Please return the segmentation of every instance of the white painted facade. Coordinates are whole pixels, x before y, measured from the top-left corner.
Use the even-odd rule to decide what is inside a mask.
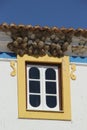
[[[80,63],[76,65],[76,70],[75,74],[77,78],[75,79],[77,80],[72,80],[70,79],[71,97],[71,110],[72,120],[70,121],[49,120],[41,120],[23,119],[18,119],[18,93],[17,88],[18,90],[17,81],[17,73],[15,77],[12,77],[10,74],[12,70],[12,69],[10,66],[10,60],[0,60],[0,130],[49,130],[47,129],[52,130],[87,130],[87,64],[80,64]],[[16,70],[17,68],[17,61],[16,63]]]

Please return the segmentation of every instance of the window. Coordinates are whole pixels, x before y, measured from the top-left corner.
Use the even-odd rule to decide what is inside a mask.
[[[69,75],[69,59],[68,57],[58,58],[46,56],[37,58],[36,57],[24,55],[23,57],[18,56],[17,59],[18,57],[18,114],[19,118],[24,118],[43,119],[52,119],[65,120],[69,120],[71,119],[70,104],[70,94]]]
[[[49,111],[47,110],[52,111],[57,111],[61,110],[59,108],[59,89],[60,85],[59,87],[58,74],[58,66],[38,65],[32,65],[28,64],[26,65],[27,69],[27,110],[42,110]]]

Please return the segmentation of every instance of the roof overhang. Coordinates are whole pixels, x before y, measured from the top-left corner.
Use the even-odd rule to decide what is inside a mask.
[[[60,57],[65,55],[72,56],[77,56],[86,57],[87,55],[87,30],[83,29],[78,29],[74,30],[73,28],[65,29],[67,28],[60,28],[54,27],[50,28],[46,26],[45,27],[35,26],[34,27],[30,25],[19,25],[11,24],[9,25],[5,23],[0,25],[0,52],[10,52],[18,54],[21,56],[22,56],[25,54],[39,56],[41,55],[42,56],[46,54],[50,55],[51,56]]]

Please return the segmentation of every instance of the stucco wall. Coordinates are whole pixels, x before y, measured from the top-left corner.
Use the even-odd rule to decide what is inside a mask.
[[[47,129],[54,130],[86,130],[87,128],[87,65],[79,65],[81,64],[76,65],[76,74],[77,78],[75,81],[71,80],[71,86],[70,84],[71,90],[71,106],[72,112],[71,110],[72,116],[72,121],[60,121],[44,120],[40,120],[22,119],[18,119],[18,102],[17,85],[17,76],[13,77],[10,76],[12,69],[10,66],[10,61],[2,61],[4,60],[0,61],[0,130],[49,130]]]

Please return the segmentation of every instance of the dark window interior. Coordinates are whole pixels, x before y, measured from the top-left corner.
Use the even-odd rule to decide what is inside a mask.
[[[30,67],[29,74],[29,78],[34,79],[40,79],[40,75],[39,71],[37,67],[32,67],[31,69]]]
[[[31,106],[36,107],[38,107],[40,104],[40,95],[30,95],[29,98]]]
[[[40,81],[29,81],[29,92],[32,93],[40,93]]]
[[[50,80],[56,80],[56,74],[54,69],[50,68],[48,68],[45,73],[45,79]]]
[[[57,103],[57,99],[56,98],[58,97],[54,96],[46,96],[46,103],[48,107],[52,108],[56,107]]]
[[[56,94],[56,82],[48,82],[47,80],[46,85],[46,93],[49,94]]]

